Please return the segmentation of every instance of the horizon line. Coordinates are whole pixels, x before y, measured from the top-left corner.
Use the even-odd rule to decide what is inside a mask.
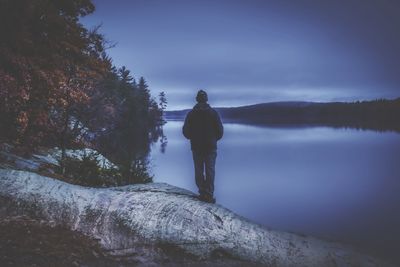
[[[253,106],[265,104],[284,103],[317,103],[321,104],[336,103],[348,103],[367,102],[371,102],[381,100],[391,101],[400,100],[400,95],[399,97],[393,98],[377,98],[369,100],[363,100],[343,101],[317,101],[297,100],[278,101],[264,102],[260,102],[252,104],[248,104],[236,106],[216,106],[212,108],[214,108],[218,109],[225,108],[236,108]],[[188,108],[175,109],[171,110],[168,109],[164,111],[166,112],[182,111],[192,109],[192,107],[188,107]]]

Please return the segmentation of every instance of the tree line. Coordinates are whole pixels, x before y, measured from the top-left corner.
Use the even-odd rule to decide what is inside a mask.
[[[146,156],[149,151],[150,144],[162,136],[163,112],[167,101],[164,93],[160,94],[158,102],[151,94],[146,80],[142,77],[136,80],[128,69],[114,66],[111,58],[107,55],[106,50],[112,45],[99,31],[99,27],[87,29],[78,20],[94,12],[95,8],[91,0],[0,0],[0,34],[2,38],[0,45],[0,141],[10,143],[21,149],[25,153],[30,153],[41,147],[59,147],[64,158],[66,149],[84,147],[93,147],[108,155],[121,165],[125,175],[130,176],[145,166]]]
[[[308,102],[281,102],[269,103],[233,108],[222,108],[218,109],[224,120],[238,122],[256,124],[273,126],[292,125],[316,125],[338,127],[344,127],[360,129],[370,129],[378,131],[395,131],[400,132],[400,98],[391,100],[385,99],[379,99],[368,101],[342,102],[330,102],[326,103]]]
[[[320,126],[343,127],[362,129],[370,129],[378,131],[393,131],[400,132],[400,98],[390,100],[388,99],[379,99],[368,101],[340,102],[329,102],[325,103],[311,102],[296,102],[292,101],[286,102],[274,102],[228,108],[215,108],[220,114],[224,122],[234,122],[239,123],[281,127],[282,126]],[[166,112],[166,119],[179,120],[184,119],[188,110],[182,110],[178,111],[170,111]]]

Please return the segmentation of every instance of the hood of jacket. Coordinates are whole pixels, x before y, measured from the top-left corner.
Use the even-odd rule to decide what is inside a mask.
[[[197,103],[193,108],[194,111],[203,111],[210,110],[211,108],[209,104],[205,103]]]

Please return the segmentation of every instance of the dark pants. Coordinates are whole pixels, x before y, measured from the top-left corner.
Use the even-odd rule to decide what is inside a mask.
[[[217,154],[216,150],[206,152],[204,151],[192,151],[193,155],[194,164],[195,172],[195,180],[198,187],[200,195],[204,195],[213,196],[214,190],[215,166]]]

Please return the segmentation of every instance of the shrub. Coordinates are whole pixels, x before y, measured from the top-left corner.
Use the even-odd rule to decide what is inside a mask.
[[[99,166],[99,162],[97,158],[98,154],[96,153],[84,154],[81,159],[74,157],[67,156],[66,158],[60,161],[60,166],[64,166],[64,176],[72,180],[74,183],[87,186],[115,186],[118,178],[119,172],[117,169],[104,169]],[[62,173],[61,167],[57,172]]]
[[[56,170],[58,174],[62,174],[67,180],[79,185],[100,187],[115,186],[139,183],[145,183],[152,182],[152,176],[149,174],[146,162],[140,161],[133,163],[130,170],[128,170],[122,167],[118,168],[114,167],[108,168],[102,167],[98,159],[98,153],[94,152],[85,154],[80,158],[68,156],[63,160],[59,160],[60,166],[64,167],[64,172],[62,171],[62,167],[60,167]]]

